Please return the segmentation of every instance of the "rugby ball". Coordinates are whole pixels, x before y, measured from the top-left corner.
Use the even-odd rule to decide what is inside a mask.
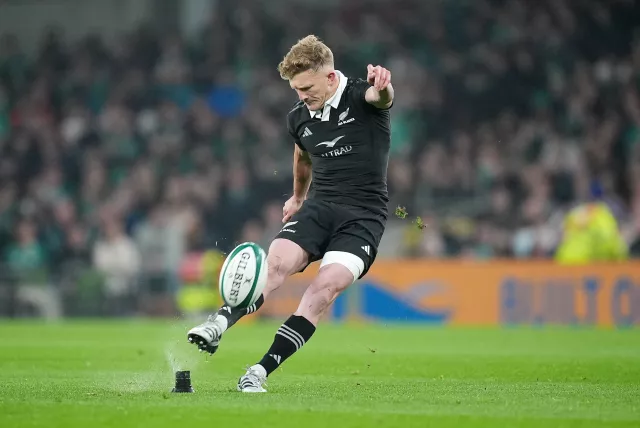
[[[256,302],[262,293],[267,281],[267,263],[265,251],[258,244],[251,242],[246,242],[237,246],[228,256],[225,260],[221,269],[219,279],[219,289],[221,297],[225,304],[235,308],[247,308]]]

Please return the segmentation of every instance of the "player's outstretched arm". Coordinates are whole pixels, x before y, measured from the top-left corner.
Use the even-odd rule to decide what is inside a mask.
[[[385,68],[380,66],[374,66],[370,64],[367,67],[367,80],[372,86],[365,92],[365,100],[370,104],[378,108],[382,109],[391,107],[394,96],[394,91],[391,82],[391,72]]]

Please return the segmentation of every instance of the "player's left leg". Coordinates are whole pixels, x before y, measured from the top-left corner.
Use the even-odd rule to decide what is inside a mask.
[[[318,274],[305,292],[297,310],[278,330],[271,346],[267,352],[258,363],[250,367],[244,376],[239,379],[238,390],[245,392],[266,392],[263,386],[268,375],[274,371],[305,344],[313,335],[320,320],[338,296],[352,284],[364,271],[364,261],[354,254],[338,251],[331,251],[325,255]]]
[[[209,316],[205,322],[192,328],[188,333],[189,342],[196,344],[200,350],[212,354],[217,351],[222,334],[230,328],[244,316],[258,311],[269,294],[281,286],[287,277],[300,270],[308,264],[309,254],[299,245],[291,240],[275,238],[270,245],[267,257],[268,265],[267,283],[262,294],[254,304],[247,308],[233,308],[224,304],[217,312]]]
[[[188,340],[196,345],[202,350],[212,354],[217,351],[222,334],[238,321],[241,317],[258,311],[271,292],[275,291],[284,283],[286,278],[302,270],[311,262],[315,261],[319,255],[323,253],[331,234],[332,219],[334,214],[332,206],[313,200],[306,200],[298,212],[293,215],[290,222],[284,225],[270,245],[267,257],[268,274],[267,281],[261,297],[252,305],[248,308],[235,308],[225,305],[203,323],[191,329],[188,333]]]

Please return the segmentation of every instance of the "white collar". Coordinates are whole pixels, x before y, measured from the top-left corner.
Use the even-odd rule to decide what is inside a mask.
[[[337,76],[339,80],[339,84],[336,91],[325,103],[322,110],[313,111],[308,108],[311,117],[314,118],[322,111],[322,121],[329,121],[330,109],[325,107],[330,105],[333,109],[337,109],[339,105],[341,97],[346,87],[347,83],[347,77],[343,73],[338,70],[335,70]]]

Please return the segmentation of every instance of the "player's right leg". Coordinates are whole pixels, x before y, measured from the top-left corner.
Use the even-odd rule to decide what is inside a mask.
[[[237,389],[242,392],[252,393],[257,392],[266,392],[264,387],[268,376],[303,347],[312,337],[321,318],[335,299],[350,285],[356,280],[364,269],[364,262],[352,254],[342,252],[326,253],[317,275],[305,293],[299,305],[298,310],[283,323],[278,330],[270,347],[260,361],[248,368],[245,374],[238,379]]]
[[[248,308],[233,308],[224,304],[215,314],[210,314],[205,322],[191,329],[188,333],[188,340],[201,350],[212,354],[217,351],[222,334],[244,316],[256,312],[272,292],[279,288],[289,276],[302,270],[309,263],[309,254],[297,244],[287,239],[277,238],[271,244],[267,255],[268,269],[267,283],[260,298]]]

